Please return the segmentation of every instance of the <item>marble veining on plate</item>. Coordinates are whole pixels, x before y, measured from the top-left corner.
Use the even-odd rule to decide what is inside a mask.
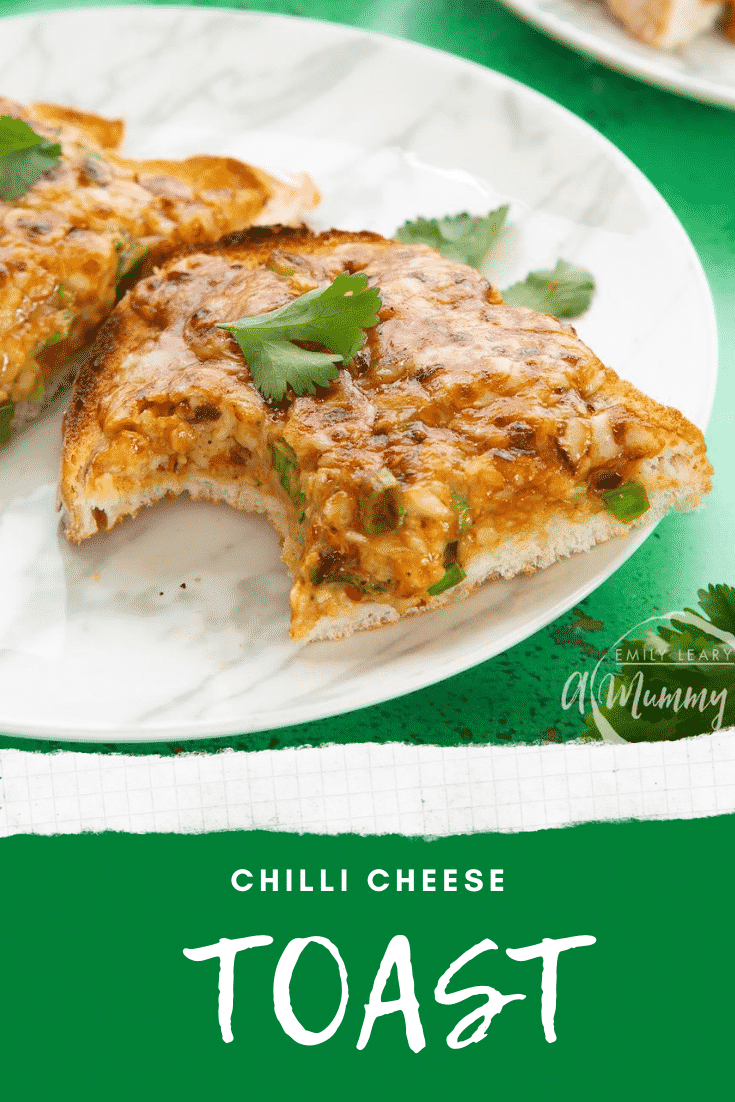
[[[11,97],[63,101],[127,119],[130,151],[139,154],[232,153],[275,170],[308,170],[326,197],[311,224],[391,233],[409,216],[487,210],[507,200],[512,214],[486,270],[501,286],[562,257],[591,268],[599,284],[593,307],[578,325],[580,334],[619,373],[706,426],[716,374],[716,340],[711,302],[697,257],[668,207],[636,169],[604,139],[565,110],[502,76],[436,52],[345,28],[232,11],[165,8],[82,10],[4,20],[0,42],[0,85]],[[0,617],[0,729],[25,734],[118,741],[238,733],[319,718],[390,698],[456,673],[518,642],[578,601],[620,565],[645,538],[645,531],[527,578],[489,585],[461,605],[337,643],[296,647],[288,637],[288,580],[274,533],[265,521],[220,506],[183,500],[159,504],[109,534],[72,548],[58,530],[53,506],[63,398],[0,455],[0,569],[11,597]]]

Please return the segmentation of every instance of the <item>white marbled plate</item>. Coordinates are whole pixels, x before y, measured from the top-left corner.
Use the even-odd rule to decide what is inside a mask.
[[[670,51],[657,49],[635,39],[607,8],[603,0],[500,0],[507,6],[542,31],[582,53],[653,85],[702,101],[735,109],[735,44],[717,28],[699,35],[685,47]]]
[[[567,111],[507,78],[444,54],[344,27],[233,11],[135,7],[80,10],[2,20],[0,24],[0,88],[12,97],[70,103],[129,120],[128,150],[140,155],[230,152],[272,168],[307,169],[326,197],[313,225],[391,232],[408,217],[488,209],[508,199],[512,213],[489,268],[501,286],[562,256],[591,268],[599,283],[593,309],[578,323],[581,334],[621,374],[705,427],[711,410],[716,374],[716,331],[708,289],[694,250],[670,210],[645,178],[606,140]],[[288,638],[288,580],[275,535],[263,519],[184,499],[156,506],[109,534],[72,548],[59,531],[54,507],[62,397],[56,407],[0,454],[0,569],[5,591],[0,607],[0,729],[21,734],[107,741],[169,739],[255,731],[332,715],[400,695],[459,672],[517,643],[580,600],[631,555],[648,533],[614,542],[528,578],[491,585],[456,607],[336,643],[296,647]]]

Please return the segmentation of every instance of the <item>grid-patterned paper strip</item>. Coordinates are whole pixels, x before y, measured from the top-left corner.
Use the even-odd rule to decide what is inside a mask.
[[[0,751],[0,835],[30,832],[46,834],[110,830],[134,832],[194,832],[261,828],[300,832],[398,833],[431,836],[490,830],[537,830],[588,821],[633,818],[689,818],[735,811],[735,730],[671,743],[624,745],[569,744],[561,746],[439,748],[427,746],[357,744],[252,753],[186,754],[169,758],[63,752],[48,754],[11,750]]]

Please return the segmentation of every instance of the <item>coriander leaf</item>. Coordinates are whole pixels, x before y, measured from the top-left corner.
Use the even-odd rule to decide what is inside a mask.
[[[0,156],[10,153],[19,151],[40,144],[42,137],[36,133],[28,123],[23,120],[6,116],[0,116]]]
[[[62,151],[60,144],[36,134],[26,122],[3,115],[0,119],[0,198],[11,201],[18,199],[43,175],[58,164]]]
[[[364,330],[377,325],[380,300],[378,289],[367,289],[366,275],[342,273],[329,286],[306,293],[276,310],[217,325],[233,334],[245,356],[255,384],[265,399],[281,400],[289,387],[298,395],[315,393],[316,385],[325,386],[338,376],[337,364],[340,360],[346,363],[364,346],[366,339]],[[313,342],[330,349],[328,353],[305,350],[293,341]]]
[[[470,215],[466,212],[442,218],[427,219],[420,217],[413,221],[407,221],[397,230],[395,238],[405,243],[423,243],[431,246],[451,260],[462,262],[479,268],[503,225],[508,212],[508,205],[504,205],[489,213],[486,217]]]
[[[723,584],[718,585],[710,585],[707,590],[700,589],[698,593],[700,605],[714,626],[722,630],[735,633],[735,588]]]
[[[244,341],[237,332],[236,337],[245,355],[253,380],[264,398],[280,402],[289,386],[297,395],[315,394],[316,385],[326,386],[338,376],[337,364],[342,358],[338,353],[322,353],[305,350],[288,341]]]
[[[58,164],[61,153],[61,147],[58,143],[52,144],[45,140],[42,144],[25,150],[0,156],[0,197],[12,201],[21,198],[40,177]]]
[[[560,317],[575,317],[584,312],[589,308],[595,285],[594,278],[587,270],[560,259],[554,270],[542,270],[530,272],[524,280],[514,284],[502,292],[503,298],[507,303],[528,307]]]

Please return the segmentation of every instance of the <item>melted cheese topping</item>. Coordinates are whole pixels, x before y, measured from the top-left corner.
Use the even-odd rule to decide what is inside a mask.
[[[97,507],[101,528],[138,509],[141,501],[184,489],[217,497],[216,485],[254,487],[268,500],[281,499],[292,520],[288,559],[296,575],[291,597],[295,636],[306,636],[320,617],[344,615],[345,603],[378,600],[403,613],[425,605],[452,562],[462,570],[473,558],[503,545],[509,535],[540,530],[551,516],[577,517],[606,510],[600,493],[640,476],[640,462],[660,453],[673,430],[701,446],[701,434],[676,413],[649,401],[603,366],[570,328],[550,316],[503,304],[498,293],[476,270],[451,262],[427,247],[389,242],[372,235],[336,235],[319,238],[279,236],[253,260],[253,248],[233,246],[181,256],[138,285],[118,310],[120,340],[105,344],[70,410],[65,451],[78,469],[66,476],[67,509],[75,518],[74,494]],[[341,272],[363,272],[381,294],[380,325],[369,331],[366,346],[328,388],[276,404],[266,402],[254,386],[238,344],[216,324],[274,309],[305,292],[328,284]],[[375,534],[365,528],[364,493],[381,471],[396,480],[403,505],[386,530]],[[274,464],[274,449],[285,448],[296,466],[285,481]],[[71,538],[90,534],[73,518]],[[93,434],[95,445],[80,446],[85,430]],[[94,429],[83,429],[93,407]]]

